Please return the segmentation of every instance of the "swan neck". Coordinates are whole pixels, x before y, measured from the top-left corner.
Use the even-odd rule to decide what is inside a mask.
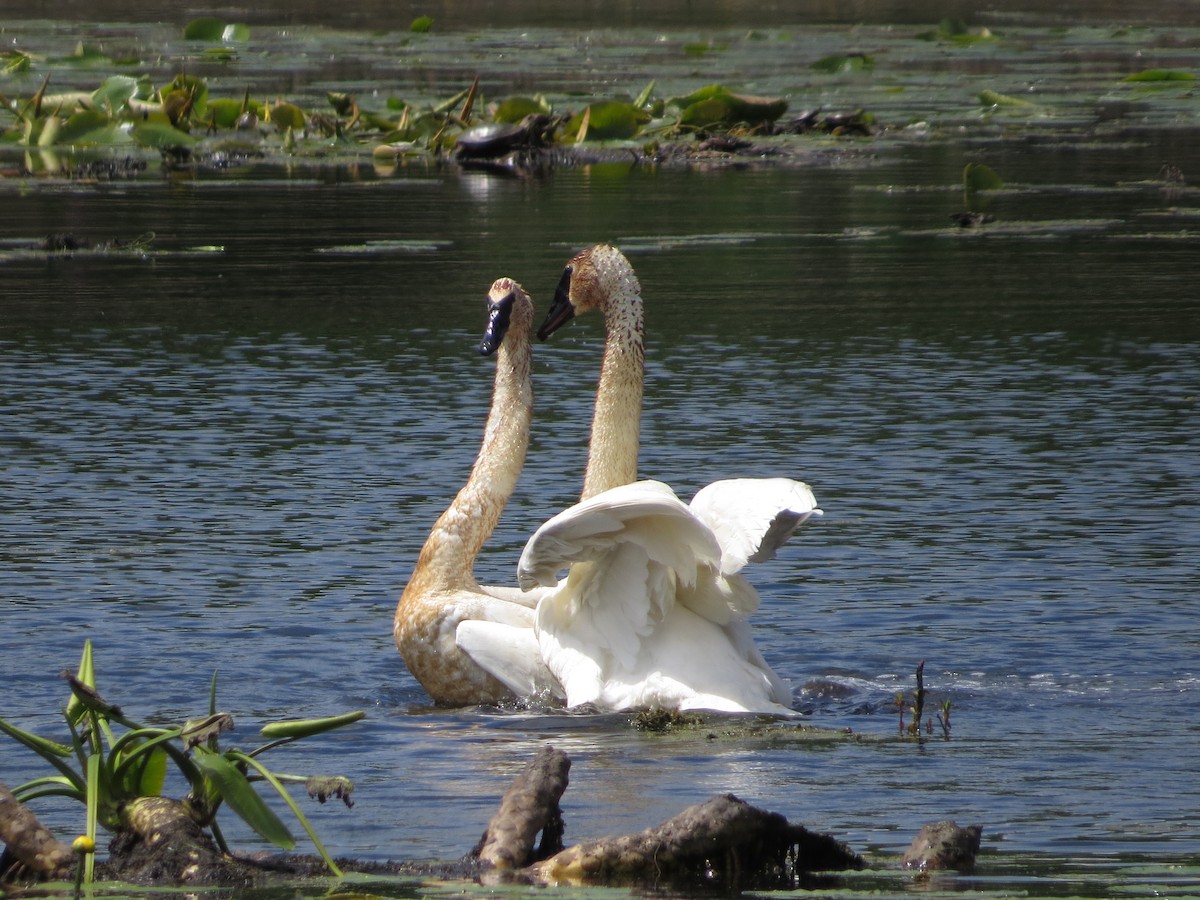
[[[585,499],[617,486],[631,483],[636,480],[644,375],[644,325],[642,300],[636,290],[632,288],[612,299],[605,310],[606,341],[596,399],[588,459],[582,495]]]
[[[507,502],[515,488],[526,457],[532,410],[531,347],[528,335],[509,332],[497,356],[492,403],[486,422],[482,444],[467,481],[434,525],[418,559],[412,582],[424,582],[417,590],[438,588],[477,587],[473,572],[474,561],[484,543],[495,529]]]

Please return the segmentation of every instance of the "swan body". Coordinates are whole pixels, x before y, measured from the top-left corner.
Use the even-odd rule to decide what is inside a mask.
[[[455,706],[498,703],[518,697],[561,694],[561,690],[541,658],[534,630],[534,608],[541,594],[510,588],[480,586],[472,572],[476,556],[495,528],[520,475],[526,455],[532,407],[531,375],[533,312],[532,301],[519,284],[505,277],[494,282],[488,294],[489,324],[479,350],[486,355],[497,354],[493,393],[482,444],[467,482],[433,526],[397,606],[393,624],[394,640],[407,666],[436,703]],[[503,666],[511,688],[488,671]],[[476,624],[485,625],[483,638],[471,633]]]
[[[609,711],[642,707],[790,714],[791,687],[774,673],[754,645],[747,618],[760,605],[757,591],[740,573],[746,562],[768,560],[804,521],[822,514],[809,487],[801,482],[778,478],[720,480],[701,490],[687,506],[666,485],[652,480],[616,487],[578,503],[543,524],[525,546],[517,571],[521,587],[550,589],[537,604],[536,623],[540,654],[565,692],[568,707],[590,704]],[[569,566],[569,573],[559,582],[556,573]]]

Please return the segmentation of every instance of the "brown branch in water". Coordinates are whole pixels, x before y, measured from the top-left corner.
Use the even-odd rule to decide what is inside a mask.
[[[520,868],[561,850],[563,829],[559,800],[567,787],[570,761],[565,753],[546,745],[527,765],[514,781],[502,799],[499,811],[493,817],[473,854],[485,863],[500,869]],[[534,841],[539,831],[543,833],[542,841],[535,855]]]
[[[75,860],[75,855],[67,844],[60,841],[37,819],[36,815],[17,799],[5,784],[0,781],[0,843],[5,844],[5,856],[41,877],[52,879],[63,878],[70,870]],[[0,866],[0,881],[4,878],[11,865]]]
[[[687,808],[667,822],[634,834],[588,841],[568,849],[531,868],[531,874],[539,881],[553,884],[614,881],[691,879],[733,885],[745,880],[786,877],[805,871],[862,868],[862,859],[829,836],[810,833],[801,826],[791,825],[783,815],[758,809],[728,793]]]

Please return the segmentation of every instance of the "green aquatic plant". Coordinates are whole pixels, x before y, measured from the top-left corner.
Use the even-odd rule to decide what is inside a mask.
[[[991,192],[1000,190],[1005,182],[989,167],[982,164],[968,163],[963,169],[963,198],[964,208],[970,213],[983,213],[991,204],[992,198]]]
[[[0,717],[0,730],[41,757],[58,772],[15,787],[13,794],[24,803],[52,795],[77,800],[85,805],[84,837],[94,843],[99,827],[111,832],[127,831],[147,800],[161,797],[169,763],[173,763],[190,787],[181,805],[187,817],[210,833],[222,851],[229,852],[215,818],[224,804],[262,837],[285,850],[295,846],[294,836],[253,787],[255,782],[266,782],[281,798],[309,836],[331,873],[342,874],[284,785],[303,782],[311,795],[323,802],[332,795],[351,805],[352,782],[342,777],[285,775],[267,768],[259,758],[266,751],[358,721],[365,713],[357,711],[326,718],[268,723],[260,732],[267,742],[251,750],[220,746],[220,735],[234,728],[233,717],[216,709],[216,674],[210,683],[208,715],[176,726],[147,726],[133,721],[97,692],[91,641],[85,643],[77,673],[64,672],[71,693],[63,712],[68,732],[66,740],[50,739],[25,730]],[[93,857],[84,855],[84,881],[93,879]]]
[[[247,42],[251,34],[247,25],[234,23],[227,23],[222,19],[210,16],[194,19],[185,26],[183,35],[186,40],[209,42]]]

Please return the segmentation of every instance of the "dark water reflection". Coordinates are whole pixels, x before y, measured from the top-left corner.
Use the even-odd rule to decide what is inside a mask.
[[[567,801],[569,838],[644,827],[716,792],[730,791],[863,847],[898,852],[925,820],[981,821],[989,851],[1194,858],[1200,850],[1196,759],[1199,632],[1195,588],[1200,471],[1196,449],[1200,319],[1196,314],[1194,193],[1171,200],[1145,178],[1162,146],[1094,150],[1092,168],[1070,167],[1067,151],[1005,158],[1012,183],[1047,185],[998,198],[1000,227],[981,236],[947,230],[965,150],[911,144],[872,159],[787,171],[655,172],[608,164],[529,181],[432,169],[379,178],[372,169],[238,172],[84,187],[43,182],[6,197],[0,235],[6,249],[67,229],[94,241],[156,233],[151,255],[9,253],[0,264],[0,548],[4,713],[29,727],[54,728],[60,671],[93,639],[102,688],[137,717],[175,719],[203,712],[212,671],[249,744],[261,719],[368,708],[363,726],[296,754],[297,772],[332,757],[359,784],[354,811],[318,809],[316,821],[335,853],[371,858],[455,858],[474,843],[505,781],[540,742],[553,741],[576,759]],[[867,740],[802,742],[780,729],[745,737],[644,736],[619,717],[431,710],[390,644],[390,612],[431,522],[460,484],[476,450],[492,369],[475,354],[486,287],[498,275],[517,277],[543,306],[573,250],[607,238],[629,252],[644,283],[650,331],[642,471],[688,494],[719,476],[791,474],[811,481],[828,517],[756,574],[764,597],[759,640],[816,725],[853,729]],[[537,427],[522,483],[479,569],[485,579],[508,582],[525,535],[578,493],[600,339],[599,322],[581,322],[537,351]],[[896,742],[894,699],[923,659],[934,703],[953,701],[953,741]],[[0,743],[0,769],[11,784],[36,774],[31,759]],[[1195,148],[1171,148],[1186,170],[1200,170]]]

